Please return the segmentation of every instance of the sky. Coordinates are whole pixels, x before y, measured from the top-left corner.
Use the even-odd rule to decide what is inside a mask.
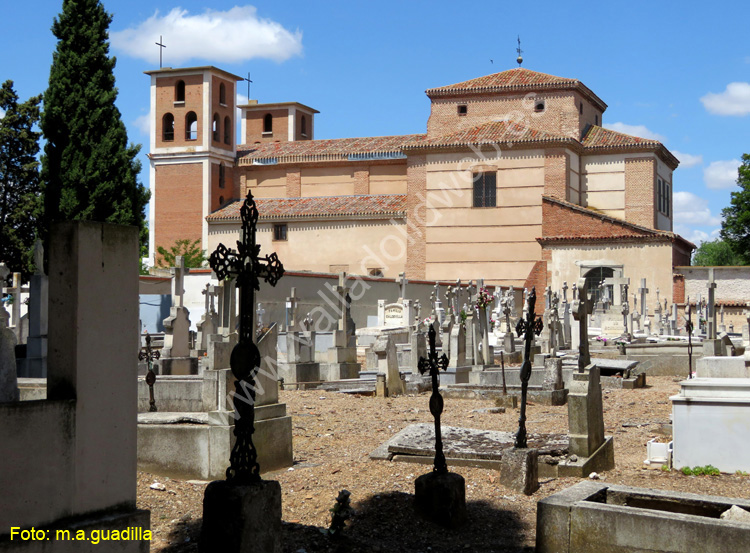
[[[516,67],[516,46],[520,35],[525,68],[562,77],[579,79],[609,106],[603,117],[604,127],[661,141],[682,162],[673,177],[675,231],[697,244],[717,237],[721,224],[721,210],[729,204],[742,154],[750,152],[750,45],[746,33],[750,4],[746,0],[702,1],[561,2],[544,0],[531,3],[476,0],[472,2],[385,0],[374,2],[311,1],[173,0],[102,0],[113,20],[110,26],[111,53],[117,58],[115,75],[119,93],[117,102],[131,142],[143,144],[141,182],[148,186],[149,77],[142,72],[159,68],[159,38],[163,38],[164,67],[213,65],[241,76],[251,75],[250,97],[262,103],[296,101],[320,110],[315,121],[315,139],[424,133],[430,108],[425,89],[451,84]],[[12,79],[21,101],[46,90],[56,40],[49,28],[62,7],[62,0],[2,1],[3,31],[0,35],[0,80]],[[247,83],[240,83],[238,90],[242,104],[248,97]]]

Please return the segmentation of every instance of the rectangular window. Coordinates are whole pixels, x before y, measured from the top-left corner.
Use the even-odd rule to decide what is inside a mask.
[[[273,224],[274,241],[287,241],[287,224]]]
[[[496,172],[483,172],[481,173],[475,173],[473,177],[473,207],[496,207]]]
[[[670,216],[670,188],[668,183],[664,180],[664,211],[665,215]]]
[[[668,216],[670,215],[670,184],[660,178],[657,178],[657,205],[658,211]]]
[[[459,116],[465,116],[467,113],[467,105],[458,105],[457,108],[457,112]]]

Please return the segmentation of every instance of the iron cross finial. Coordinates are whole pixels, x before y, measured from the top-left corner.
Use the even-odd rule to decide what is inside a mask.
[[[159,42],[154,43],[161,48],[159,49],[160,59],[160,70],[162,67],[162,57],[163,49],[167,47],[163,43],[163,38],[161,34]]]
[[[521,64],[522,66],[523,60],[522,56],[523,50],[522,52],[521,47],[520,34],[517,38],[518,44],[516,51],[518,55],[517,60],[516,60],[520,68]]]

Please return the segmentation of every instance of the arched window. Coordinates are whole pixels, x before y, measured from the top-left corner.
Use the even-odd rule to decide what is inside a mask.
[[[301,136],[307,136],[307,128],[306,117],[303,115],[301,118],[300,125]]]
[[[197,115],[192,111],[187,113],[185,121],[185,136],[186,140],[197,140],[198,134],[198,126]]]
[[[213,137],[213,141],[220,142],[220,119],[218,113],[215,113],[213,117],[212,129]]]
[[[603,280],[614,277],[614,270],[607,267],[597,267],[588,271],[585,276],[586,285],[593,303],[599,302],[602,298],[603,287],[600,291],[599,287]],[[613,288],[610,284],[605,287],[609,288],[609,295],[610,299],[614,299],[613,292]]]
[[[224,197],[222,196],[219,197],[219,202],[220,206],[224,204]]]
[[[219,89],[219,100],[220,104],[226,105],[226,88],[224,83],[221,83]]]
[[[178,80],[175,86],[175,102],[185,102],[185,82],[182,80]]]
[[[224,143],[228,145],[231,144],[231,121],[229,116],[224,117]]]
[[[273,119],[271,114],[269,113],[264,116],[263,132],[266,133],[272,133],[273,123]]]
[[[173,114],[169,113],[165,113],[163,117],[162,123],[163,137],[163,141],[174,141],[174,127],[175,127]]]

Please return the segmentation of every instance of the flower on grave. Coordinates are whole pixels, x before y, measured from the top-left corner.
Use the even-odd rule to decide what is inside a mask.
[[[490,305],[493,300],[493,296],[491,295],[486,287],[483,287],[478,290],[476,305],[477,309],[485,308]]]
[[[432,324],[433,320],[434,319],[430,316],[425,318],[422,321],[422,325],[429,326]]]
[[[467,314],[462,308],[459,314],[461,325],[464,326],[467,318]]]

